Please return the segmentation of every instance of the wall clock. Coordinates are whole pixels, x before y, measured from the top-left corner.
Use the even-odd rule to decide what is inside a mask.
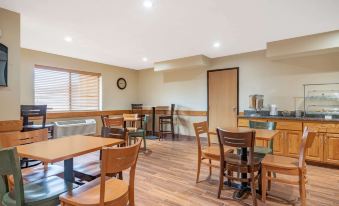
[[[127,87],[127,83],[125,79],[123,78],[119,78],[117,81],[117,87],[122,90],[126,88]]]

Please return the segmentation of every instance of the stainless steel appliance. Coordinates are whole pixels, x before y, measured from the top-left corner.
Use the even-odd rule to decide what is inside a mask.
[[[262,110],[264,106],[263,104],[264,100],[264,95],[259,95],[255,94],[257,95],[250,95],[249,98],[249,108],[253,109],[257,112]]]

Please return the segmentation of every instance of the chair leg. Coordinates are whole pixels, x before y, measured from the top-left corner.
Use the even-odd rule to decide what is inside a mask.
[[[212,168],[211,163],[212,165],[212,161],[213,160],[209,159],[209,165],[210,163],[209,168],[209,175],[211,178],[212,174]]]
[[[253,204],[255,206],[257,206],[256,192],[256,188],[255,181],[254,173],[253,170],[250,174],[251,180],[251,189]]]
[[[301,204],[302,206],[306,206],[306,187],[305,176],[302,171],[299,176],[299,186],[300,198]]]
[[[196,183],[200,182],[199,181],[200,172],[201,164],[201,158],[199,155],[198,159],[197,172]]]
[[[261,177],[262,181],[261,179],[262,182],[261,184],[262,194],[262,200],[264,204],[266,200],[266,189],[267,185],[266,187],[267,181],[267,171],[265,166],[262,166]]]
[[[268,183],[267,190],[270,191],[271,189],[271,179],[268,179]],[[272,175],[270,171],[268,171],[267,174],[269,178],[272,178]]]
[[[223,162],[224,163],[220,163],[220,169],[219,180],[219,184],[218,193],[217,195],[218,199],[220,199],[221,193],[222,188],[223,190],[224,178],[224,173],[225,163]]]
[[[170,123],[171,121],[171,125],[172,139],[176,138],[175,137],[174,130],[174,123],[172,118],[171,120]]]
[[[146,145],[146,137],[145,133],[143,137],[144,145],[144,150],[146,151],[147,150]]]
[[[159,141],[160,141],[162,137],[161,126],[161,121],[159,118],[159,125],[158,123],[159,127],[158,131],[159,129]]]

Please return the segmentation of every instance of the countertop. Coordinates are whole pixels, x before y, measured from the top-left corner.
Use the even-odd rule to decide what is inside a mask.
[[[317,118],[315,117],[297,117],[289,116],[291,117],[279,116],[258,116],[242,115],[238,115],[238,118],[255,119],[269,119],[286,120],[303,121],[326,122],[334,122],[339,123],[339,119],[338,118],[334,119]]]

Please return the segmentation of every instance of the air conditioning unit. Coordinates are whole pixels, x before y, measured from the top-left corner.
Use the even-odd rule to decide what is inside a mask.
[[[84,119],[82,120],[74,120],[60,121],[54,122],[54,126],[53,137],[57,138],[65,136],[80,135],[92,135],[96,134],[96,123],[95,119]]]

